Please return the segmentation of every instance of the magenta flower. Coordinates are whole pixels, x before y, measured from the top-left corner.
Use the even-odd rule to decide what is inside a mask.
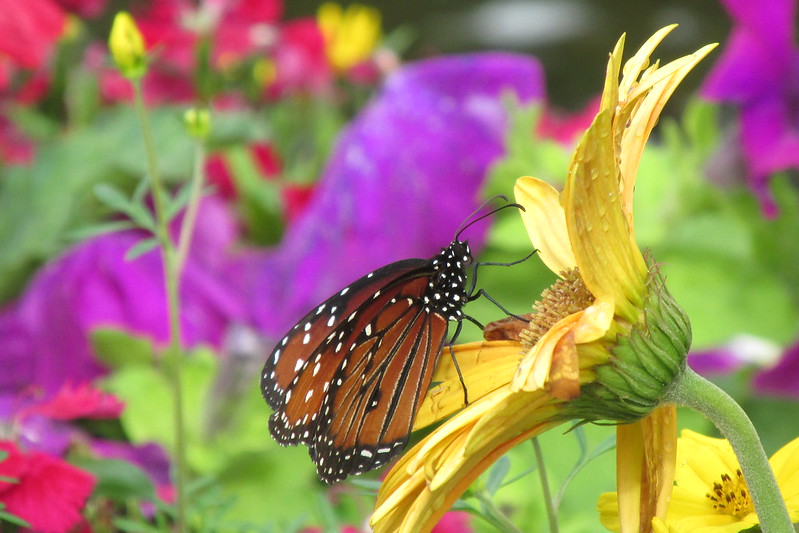
[[[774,209],[768,191],[768,178],[773,172],[799,168],[799,51],[795,40],[796,0],[776,0],[765,2],[750,0],[721,0],[733,19],[733,31],[721,57],[708,77],[702,89],[703,95],[709,99],[730,103],[739,109],[740,117],[740,139],[751,185],[768,210]]]
[[[381,94],[344,131],[304,213],[290,226],[280,247],[252,267],[253,276],[242,291],[250,296],[250,311],[261,332],[277,336],[308,309],[344,285],[377,267],[401,258],[430,256],[451,241],[458,226],[480,201],[479,191],[489,167],[503,152],[507,119],[501,96],[513,93],[522,103],[542,98],[545,90],[540,64],[528,57],[499,52],[432,59],[403,67],[387,80]],[[465,235],[479,244],[482,226],[475,226]]]
[[[93,355],[89,340],[91,330],[101,327],[112,327],[147,336],[160,344],[168,339],[168,324],[160,254],[154,251],[129,261],[125,259],[126,252],[144,237],[137,230],[98,236],[75,247],[37,273],[20,299],[0,315],[0,393],[15,394],[32,385],[41,388],[47,395],[56,393],[65,382],[80,383],[90,381],[104,371]],[[228,249],[235,236],[234,222],[221,205],[208,198],[202,205],[191,252],[184,270],[181,287],[183,306],[182,322],[185,346],[208,343],[219,347],[229,322],[244,320],[242,297],[231,288],[228,279],[233,276]]]
[[[758,372],[753,379],[753,388],[759,393],[791,398],[799,398],[799,342],[785,350],[778,363],[772,368]]]
[[[0,441],[0,449],[9,455],[0,464],[0,476],[16,479],[16,483],[0,480],[0,502],[4,503],[7,511],[27,521],[33,530],[40,533],[67,533],[82,521],[81,511],[94,487],[95,481],[92,475],[52,456],[39,452],[24,453],[17,449],[16,445],[7,441]]]

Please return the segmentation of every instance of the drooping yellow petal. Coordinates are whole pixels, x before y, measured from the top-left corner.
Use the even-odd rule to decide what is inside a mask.
[[[420,532],[429,531],[478,476],[513,446],[560,423],[556,422],[559,405],[542,391],[530,393],[512,394],[506,387],[488,395],[446,422],[403,456],[388,474],[381,487],[376,508],[370,520],[375,532]]]
[[[469,402],[473,402],[502,386],[506,386],[516,369],[520,358],[521,346],[517,341],[485,341],[453,346],[453,352],[464,380],[468,385]],[[432,380],[433,385],[425,397],[414,420],[414,430],[428,426],[448,416],[464,407],[464,393],[457,370],[453,364],[449,348],[445,347],[440,355]]]
[[[617,475],[619,518],[622,533],[634,533],[651,531],[651,522],[654,517],[665,518],[675,473],[676,447],[677,438],[676,425],[676,411],[673,405],[668,405],[657,409],[641,421],[631,424],[622,425],[617,428]]]
[[[576,350],[576,345],[592,342],[601,338],[611,326],[614,315],[614,302],[606,298],[596,301],[586,309],[563,318],[547,331],[542,337],[522,358],[517,367],[510,384],[510,389],[515,392],[522,391],[530,391],[542,389],[549,380],[553,358],[556,352],[566,350]]]
[[[583,311],[568,316],[562,319],[557,323],[524,355],[515,372],[509,388],[512,392],[542,390],[549,375],[553,354],[561,340],[567,336],[575,327],[582,317]]]
[[[526,209],[520,213],[529,237],[533,245],[538,251],[538,255],[551,271],[557,274],[575,267],[576,261],[570,246],[566,224],[565,213],[561,204],[559,192],[546,182],[532,177],[521,177],[516,182],[514,192],[516,201]]]

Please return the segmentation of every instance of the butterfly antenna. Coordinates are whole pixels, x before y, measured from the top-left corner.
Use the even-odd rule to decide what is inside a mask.
[[[503,199],[504,201],[508,201],[508,198],[503,195],[496,195],[485,202],[474,212],[469,216],[456,233],[455,240],[459,240],[460,235],[467,229],[476,223],[506,208],[513,207],[520,209],[521,211],[525,211],[525,209],[522,205],[515,203],[508,203],[492,210],[474,219],[470,220],[473,217],[489,203],[499,198]]]

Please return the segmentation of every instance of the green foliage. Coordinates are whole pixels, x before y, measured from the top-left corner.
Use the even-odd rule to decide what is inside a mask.
[[[108,499],[119,504],[123,504],[131,500],[153,501],[155,497],[155,487],[144,471],[129,462],[116,459],[101,459],[82,457],[73,461],[76,466],[93,474],[97,481],[94,491],[94,495]]]
[[[183,357],[183,387],[186,425],[187,457],[191,470],[206,479],[211,479],[218,497],[227,501],[223,507],[225,521],[235,517],[243,522],[263,520],[265,509],[270,509],[268,517],[275,524],[287,524],[299,516],[311,517],[310,510],[317,508],[317,499],[323,487],[315,480],[314,470],[304,448],[280,448],[269,438],[266,423],[269,412],[260,393],[254,372],[243,391],[231,391],[219,386],[221,365],[231,362],[205,349],[198,349]],[[154,358],[151,342],[121,332],[105,329],[94,332],[93,342],[102,360],[115,369],[103,382],[103,387],[123,400],[127,406],[120,419],[126,435],[132,443],[158,442],[170,448],[173,434],[172,407],[173,398],[158,358]],[[198,501],[193,501],[196,512],[208,512]],[[222,417],[213,414],[220,408],[224,409]],[[264,487],[280,487],[280,490],[264,490]]]

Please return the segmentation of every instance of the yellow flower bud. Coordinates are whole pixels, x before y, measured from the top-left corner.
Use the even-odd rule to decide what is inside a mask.
[[[205,109],[189,108],[184,114],[183,118],[186,129],[189,135],[198,139],[205,139],[209,136],[211,129],[211,120],[209,111]]]
[[[145,46],[143,37],[131,15],[123,11],[116,14],[109,38],[109,48],[120,71],[126,78],[135,79],[142,77],[146,72],[147,67]]]

